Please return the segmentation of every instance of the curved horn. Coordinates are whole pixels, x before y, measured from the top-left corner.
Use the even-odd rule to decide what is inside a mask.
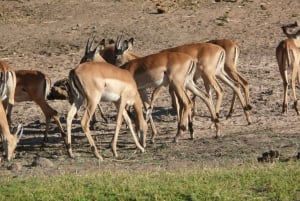
[[[89,47],[89,51],[91,51],[91,49],[94,43],[95,37],[95,35],[94,35],[91,42],[90,43]]]
[[[120,36],[117,37],[116,44],[116,48],[118,49],[122,49],[121,39],[122,41],[124,34],[124,32],[122,32]]]
[[[91,50],[91,48],[94,42],[95,38],[95,36],[91,37],[90,37],[87,42],[85,52],[85,54],[89,53]]]
[[[85,48],[85,54],[87,54],[89,50],[89,47],[90,39],[89,37]]]

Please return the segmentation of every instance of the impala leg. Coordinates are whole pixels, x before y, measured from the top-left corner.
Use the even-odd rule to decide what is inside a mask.
[[[159,97],[159,95],[162,90],[164,86],[162,85],[154,89],[154,90],[151,97],[150,107],[147,110],[146,117],[146,121],[150,120],[150,124],[152,129],[152,135],[150,141],[153,145],[155,140],[154,141],[156,134],[157,136],[157,131],[153,121],[152,114],[153,109],[155,100]]]
[[[249,89],[249,85],[247,81],[235,70],[227,70],[226,72],[231,79],[238,84],[235,86],[240,87],[240,85],[242,89],[245,96],[245,101],[247,110],[251,110],[252,108],[250,100]],[[233,112],[233,107],[235,106],[231,105],[232,109],[231,109]],[[235,102],[235,99],[234,102],[232,100],[232,104],[236,103]],[[235,97],[233,98],[236,98],[236,94]],[[229,68],[228,66],[227,68]]]
[[[280,75],[282,79],[284,94],[283,92],[283,97],[282,112],[283,114],[287,114],[287,101],[288,81],[288,76],[286,64],[287,63],[289,62],[286,62],[287,56],[284,50],[284,49],[280,48],[283,46],[278,46],[276,49],[276,56],[277,62],[279,69]]]
[[[137,148],[141,150],[141,152],[145,152],[145,150],[141,145],[139,142],[139,140],[135,132],[131,121],[126,110],[123,110],[123,116],[128,126],[133,137],[135,143],[137,147]],[[141,137],[144,138],[144,137],[145,136]]]
[[[178,142],[178,139],[186,129],[187,129],[188,125],[189,116],[191,112],[192,104],[189,99],[186,93],[179,83],[173,81],[170,85],[170,90],[174,90],[175,94],[177,100],[176,107],[180,106],[179,107],[179,111],[178,126],[178,130],[176,135],[174,139],[174,142]],[[172,95],[174,96],[174,93],[171,93],[171,97]],[[174,100],[175,97],[173,97]]]
[[[114,157],[118,157],[117,151],[116,150],[118,137],[120,128],[122,124],[122,116],[124,112],[123,112],[125,109],[125,104],[123,100],[122,101],[122,97],[119,103],[120,104],[116,104],[118,114],[117,115],[117,119],[115,133],[111,142],[111,147]],[[131,125],[127,124],[129,127],[133,125]]]
[[[46,101],[47,100],[34,100],[40,107],[42,110],[45,116],[46,122],[46,128],[44,132],[44,142],[47,142],[48,140],[48,135],[50,123],[52,117],[54,119],[62,135],[64,142],[67,143],[66,139],[66,135],[63,129],[60,121],[59,118],[58,112],[51,107]]]
[[[235,94],[234,92],[232,97],[230,109],[226,117],[226,119],[227,119],[231,118],[234,111],[234,106],[236,99],[236,92]]]
[[[287,74],[287,70],[286,70],[282,73],[281,73],[283,81],[284,95],[283,99],[282,112],[283,114],[287,114],[287,110],[288,96],[288,85]]]
[[[98,105],[97,105],[102,119],[106,122],[104,123],[108,123],[108,120],[105,116],[101,106],[100,105],[99,103]]]
[[[104,123],[108,123],[108,119],[106,118],[104,114],[101,106],[99,105],[101,104],[97,104],[98,109],[100,113],[101,118],[106,122]],[[97,122],[98,121],[96,117],[96,111],[92,117],[91,124],[91,128],[95,129],[95,125]]]
[[[294,108],[298,116],[299,114],[299,112],[297,104],[297,99],[295,86],[296,78],[298,74],[298,70],[297,66],[298,67],[296,63],[293,63],[293,68],[292,75],[291,84],[293,93],[294,101]]]
[[[216,80],[215,76],[206,74],[205,73],[202,77],[203,79],[205,88],[208,96],[212,106],[213,105],[214,105],[212,98],[211,91],[211,85],[214,90],[215,90],[216,96],[216,101],[215,110],[217,118],[219,118],[219,114],[222,101],[224,93],[224,91],[222,87],[218,81]],[[212,123],[209,128],[211,128],[212,129],[215,123],[214,119],[212,119]]]
[[[224,91],[222,87],[218,81],[216,80],[215,76],[209,75],[203,75],[204,84],[206,91],[210,98],[211,104],[213,104],[211,92],[211,89],[210,84],[215,91],[216,93],[216,100],[215,109],[217,117],[219,117],[219,114],[223,97],[224,95]]]
[[[211,114],[212,121],[214,122],[216,129],[216,137],[220,137],[221,136],[220,125],[218,118],[216,114],[214,106],[212,104],[211,98],[208,94],[204,92],[200,89],[197,86],[194,82],[190,80],[188,83],[187,81],[186,88],[203,100],[206,105],[208,108]]]
[[[90,123],[92,116],[94,113],[97,106],[98,100],[100,100],[100,98],[94,98],[92,99],[87,99],[87,107],[84,113],[81,121],[81,125],[86,136],[90,144],[92,150],[94,154],[99,160],[103,160],[103,159],[100,155],[97,148],[95,143],[91,135],[90,128]]]
[[[226,74],[223,73],[225,72],[221,72],[217,74],[218,78],[220,79],[231,88],[238,97],[239,99],[245,114],[248,124],[251,124],[252,121],[251,120],[250,113],[249,115],[249,110],[246,106],[245,101],[241,93],[241,92],[238,87],[236,87],[234,83],[232,83],[234,82],[228,79]]]
[[[14,152],[16,147],[19,140],[16,136],[11,134],[9,128],[8,123],[6,118],[4,118],[0,120],[1,137],[2,139],[4,155],[5,155],[8,161],[14,158],[15,157],[15,153]],[[2,102],[0,102],[0,113],[5,114],[5,110],[3,106]]]
[[[151,129],[152,131],[151,141],[149,142],[154,143],[154,139],[157,134],[157,130],[152,117],[152,114],[151,109],[149,112],[148,109],[149,104],[150,106],[146,90],[139,90],[139,92],[143,101],[143,105],[146,110],[146,121],[148,121],[149,119]]]
[[[249,85],[249,84],[239,73],[238,76],[239,77],[238,82],[241,86],[245,95],[245,99],[248,109],[250,110],[252,109],[252,105],[250,100]]]
[[[48,138],[49,124],[50,126],[51,117],[49,115],[45,114],[46,122],[46,127],[44,133],[44,137],[43,142],[48,142],[49,139]]]
[[[164,87],[164,85],[161,85],[156,88],[154,90],[151,97],[150,108],[149,106],[150,110],[150,112],[151,114],[154,107],[154,103],[159,96],[161,92]],[[148,108],[147,110],[149,110]],[[147,116],[146,117],[147,119]]]
[[[74,103],[72,104],[67,116],[67,146],[66,146],[69,156],[73,158],[73,155],[71,145],[71,131],[72,121],[75,115],[79,109],[79,105],[77,108],[77,105]]]
[[[65,144],[67,145],[67,136],[63,128],[58,115],[53,115],[52,117],[56,123],[60,131]]]
[[[78,100],[74,100],[74,102],[72,104],[67,116],[67,146],[66,146],[68,153],[69,156],[73,158],[74,157],[72,152],[71,143],[71,131],[72,121],[75,115],[80,108],[80,107],[83,103],[83,99],[76,99]]]

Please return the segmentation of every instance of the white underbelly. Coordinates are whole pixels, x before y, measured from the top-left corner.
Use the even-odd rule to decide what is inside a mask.
[[[104,91],[101,97],[101,101],[110,101],[115,102],[119,100],[120,99],[120,95],[117,93],[110,92]]]

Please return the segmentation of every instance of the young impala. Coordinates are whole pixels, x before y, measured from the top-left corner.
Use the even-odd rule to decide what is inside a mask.
[[[46,100],[50,89],[51,83],[50,79],[47,75],[39,71],[33,70],[20,70],[16,71],[15,70],[17,83],[16,85],[15,96],[14,95],[15,102],[32,101],[39,105],[46,118],[46,128],[44,132],[44,141],[47,141],[47,137],[51,118],[54,119],[61,133],[63,138],[65,139],[66,135],[62,127],[59,117],[58,112],[49,105]],[[7,110],[8,122],[11,122],[12,104],[7,104]]]
[[[298,116],[299,112],[297,102],[298,100],[296,94],[295,86],[296,78],[299,84],[300,82],[300,73],[299,69],[300,57],[300,52],[298,48],[300,47],[300,30],[292,34],[288,29],[298,27],[297,23],[289,25],[285,26],[282,27],[283,32],[290,38],[283,40],[282,40],[276,48],[276,57],[281,77],[283,81],[284,92],[284,96],[282,109],[282,113],[287,113],[288,97],[288,86],[289,82],[288,73],[289,67],[291,71],[291,85],[293,93],[294,103],[294,108]]]
[[[85,101],[86,105],[86,109],[81,120],[81,124],[91,146],[91,148],[95,156],[101,160],[103,159],[99,154],[95,143],[90,133],[89,124],[97,106],[100,101],[107,101],[114,102],[118,110],[116,130],[111,143],[111,146],[114,156],[117,156],[116,146],[119,132],[121,125],[123,116],[131,132],[137,147],[143,152],[146,144],[146,139],[147,125],[143,117],[142,102],[138,92],[136,84],[131,74],[127,71],[114,66],[106,62],[86,62],[81,64],[80,64],[74,69],[70,71],[69,75],[70,95],[71,107],[68,113],[67,121],[68,143],[67,149],[70,156],[73,157],[71,146],[71,125],[73,117],[83,104]],[[143,146],[141,146],[137,138],[130,119],[124,107],[133,106],[137,117],[136,124],[136,130],[140,138],[140,140]],[[94,54],[96,60],[102,60],[100,54]],[[103,48],[102,43],[94,50],[97,52]]]
[[[8,102],[6,103],[13,106],[14,102],[14,96],[16,84],[16,78],[14,70],[7,64],[1,61],[0,62],[0,100],[1,98],[0,105],[0,132],[3,145],[4,152],[4,156],[5,154],[7,160],[10,160],[14,158],[14,152],[16,148],[17,144],[23,133],[23,129],[21,125],[19,125],[15,135],[12,135],[10,131],[9,125],[6,116],[6,112],[3,105],[2,101]]]

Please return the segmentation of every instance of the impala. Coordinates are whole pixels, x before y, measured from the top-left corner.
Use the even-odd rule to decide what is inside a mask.
[[[86,101],[86,107],[81,122],[82,127],[87,137],[94,155],[101,160],[103,160],[99,153],[90,132],[89,125],[91,119],[99,102],[102,101],[107,101],[114,102],[118,110],[117,119],[117,123],[115,133],[111,143],[111,146],[114,156],[118,157],[116,147],[119,132],[123,116],[130,130],[137,148],[138,148],[143,152],[146,145],[146,139],[147,125],[143,117],[142,102],[138,92],[136,84],[131,74],[126,70],[124,70],[105,62],[86,62],[78,65],[75,69],[71,70],[69,74],[70,96],[70,100],[72,104],[67,117],[68,146],[67,147],[70,157],[73,157],[71,146],[71,125],[73,117],[83,104]],[[124,107],[133,106],[137,117],[136,124],[136,131],[140,137],[140,141],[143,146],[141,146],[134,130],[130,119]],[[103,48],[102,43],[94,50],[97,52]],[[102,60],[101,56],[98,54],[94,54],[96,60]]]
[[[239,89],[231,78],[227,74],[224,70],[224,65],[218,69],[216,64],[218,57],[213,58],[213,55],[217,54],[217,52],[223,52],[223,56],[225,57],[225,51],[221,46],[210,43],[197,43],[195,44],[189,44],[163,50],[164,51],[178,52],[182,52],[187,54],[197,61],[197,68],[194,79],[195,81],[202,77],[207,92],[211,97],[211,90],[210,86],[212,86],[216,92],[216,110],[217,114],[219,113],[223,95],[224,94],[223,89],[219,83],[216,79],[217,78],[221,80],[231,88],[238,97],[244,111],[248,124],[251,124],[251,118],[249,112],[252,106],[246,105],[245,101]]]
[[[0,105],[0,122],[1,136],[3,144],[4,154],[6,158],[8,161],[14,158],[15,156],[14,152],[16,148],[17,144],[23,133],[23,129],[21,125],[19,124],[18,128],[15,135],[12,135],[10,131],[9,125],[6,116],[6,112],[3,105],[2,101],[8,103],[6,104],[13,105],[14,103],[14,96],[16,84],[16,76],[14,71],[9,65],[5,63],[0,61],[0,96],[1,100]]]
[[[46,98],[49,92],[51,84],[49,77],[45,74],[39,71],[33,70],[19,70],[15,71],[16,77],[17,82],[16,87],[14,99],[17,102],[30,101],[34,101],[41,109],[45,116],[46,120],[46,127],[44,133],[44,142],[47,141],[50,122],[51,118],[54,119],[65,141],[66,135],[62,127],[59,117],[58,112],[55,110],[47,103]],[[11,122],[11,118],[12,106],[10,103],[7,107],[8,122]]]
[[[238,58],[240,53],[240,49],[238,45],[232,41],[227,39],[221,39],[217,40],[212,40],[208,41],[208,43],[212,43],[220,46],[224,49],[226,54],[225,61],[224,69],[227,74],[232,80],[240,85],[243,90],[245,97],[246,104],[247,110],[251,110],[252,106],[251,105],[249,91],[249,85],[247,81],[237,70],[236,65],[237,67]],[[227,117],[228,118],[232,116],[234,104],[236,99],[236,93],[233,93],[233,96],[230,109],[228,114]]]
[[[294,103],[294,108],[298,116],[299,112],[297,102],[298,100],[296,94],[295,86],[296,78],[299,84],[300,82],[300,73],[299,69],[300,57],[300,53],[298,48],[300,47],[300,31],[297,31],[296,34],[292,34],[293,36],[288,32],[288,26],[283,26],[282,29],[283,31],[289,38],[285,40],[282,40],[276,48],[276,57],[281,77],[283,81],[284,92],[284,96],[282,109],[282,113],[287,113],[288,95],[288,91],[287,93],[289,81],[288,74],[289,67],[291,70],[291,85],[293,93]]]

